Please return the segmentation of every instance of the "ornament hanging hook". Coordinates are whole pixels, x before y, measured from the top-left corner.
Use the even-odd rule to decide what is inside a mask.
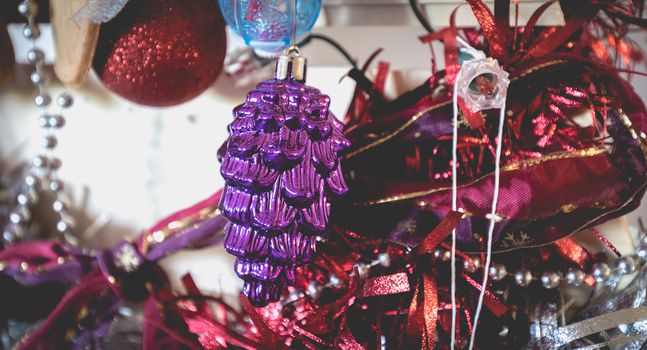
[[[300,82],[304,82],[306,78],[306,66],[307,60],[302,54],[300,49],[295,44],[285,49],[283,53],[277,58],[274,77],[278,80],[285,80],[290,78]]]
[[[290,46],[286,48],[278,58],[276,64],[274,77],[278,80],[284,80],[290,78],[300,82],[305,82],[306,74],[306,60],[298,46],[296,39],[296,34],[297,0],[290,0],[290,2],[292,13],[290,27]]]

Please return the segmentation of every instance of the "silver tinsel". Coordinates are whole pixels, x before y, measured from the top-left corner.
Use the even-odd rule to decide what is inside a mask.
[[[589,303],[588,307],[584,308],[576,317],[573,324],[569,325],[575,329],[586,327],[593,329],[599,326],[598,339],[593,339],[594,343],[603,343],[613,350],[638,350],[647,345],[647,265],[644,265],[628,286],[619,290],[595,296]],[[589,341],[582,341],[575,342],[580,347],[592,345]],[[557,333],[555,338],[569,338]],[[595,322],[584,323],[594,318]],[[624,339],[629,341],[622,341]]]
[[[555,290],[555,294],[550,294],[543,300],[530,301],[527,311],[530,324],[530,341],[524,349],[573,349],[584,350],[592,349],[635,350],[647,349],[647,260],[641,258],[640,251],[647,249],[647,233],[640,232],[636,246],[636,255],[629,255],[621,258],[614,264],[615,268],[604,276],[592,292],[589,301],[565,324],[560,310],[563,306],[558,302],[559,290]],[[573,272],[566,273],[566,279],[577,279]],[[631,278],[626,287],[622,287],[623,279]]]
[[[627,287],[617,289],[619,277],[613,274],[606,283],[599,286],[585,307],[565,326],[559,326],[559,308],[557,303],[548,301],[539,302],[531,306],[529,312],[531,336],[531,341],[525,349],[589,349],[636,350],[644,349],[647,345],[647,265],[642,265],[641,269]]]
[[[530,324],[530,338],[531,340],[525,349],[548,349],[547,345],[544,342],[545,337],[549,335],[559,328],[558,321],[558,308],[556,300],[550,301],[537,301],[529,305],[528,315]],[[553,297],[552,299],[557,299]]]

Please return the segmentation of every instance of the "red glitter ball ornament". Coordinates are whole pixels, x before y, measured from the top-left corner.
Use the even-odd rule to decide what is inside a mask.
[[[191,100],[209,87],[221,71],[226,51],[225,24],[215,0],[130,0],[124,9],[111,21],[102,25],[93,66],[100,78],[108,89],[129,100],[139,104],[151,106],[172,106]]]

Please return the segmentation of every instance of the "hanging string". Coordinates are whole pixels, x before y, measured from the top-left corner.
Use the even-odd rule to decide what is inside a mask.
[[[453,128],[452,141],[452,161],[451,165],[452,169],[452,211],[457,211],[457,149],[458,127],[458,84],[454,84],[453,99],[453,117],[452,124]],[[456,293],[456,229],[454,228],[451,234],[451,303],[452,307],[451,320],[451,350],[454,350],[456,339],[456,322],[457,316]],[[457,74],[456,81],[458,81],[463,73],[461,69]]]
[[[503,140],[503,127],[505,119],[505,108],[507,100],[507,95],[502,104],[500,109],[498,131],[496,141],[497,142],[495,160],[494,185],[494,190],[492,204],[492,209],[490,215],[490,222],[487,237],[487,247],[485,264],[483,267],[483,280],[476,310],[473,322],[473,326],[470,341],[469,350],[472,350],[474,345],[476,333],[487,285],[489,276],[489,269],[491,261],[493,236],[496,219],[496,212],[500,186],[500,164],[501,152]]]
[[[292,13],[290,27],[290,46],[293,46],[297,44],[296,39],[297,35],[296,31],[297,21],[297,1],[299,0],[291,0],[292,9]]]
[[[457,212],[457,150],[458,128],[458,90],[459,84],[455,82],[453,91],[453,119],[452,123],[453,127],[452,144],[452,210]],[[454,350],[456,341],[456,324],[457,316],[456,293],[456,229],[452,230],[451,259],[451,301],[452,305],[451,336],[451,350]],[[476,58],[485,58],[485,55],[480,51],[475,49],[459,36],[456,36],[457,42],[462,45],[461,50]],[[460,81],[463,72],[461,68],[457,74],[454,82]]]

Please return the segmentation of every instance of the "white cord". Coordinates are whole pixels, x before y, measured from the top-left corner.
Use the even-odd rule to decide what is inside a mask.
[[[469,350],[473,349],[478,323],[482,307],[489,275],[489,268],[491,260],[493,232],[496,220],[496,212],[499,193],[500,171],[500,161],[503,139],[503,127],[505,119],[505,108],[507,99],[505,97],[500,110],[499,123],[498,127],[496,153],[495,158],[494,189],[490,222],[487,238],[487,248],[485,265],[483,267],[483,280],[476,310],[474,318],[472,331],[469,346]]]
[[[458,84],[454,84],[453,99],[453,115],[452,126],[453,126],[452,147],[452,210],[457,211],[457,149],[458,127]],[[451,252],[451,302],[452,306],[451,329],[451,350],[454,350],[456,339],[456,321],[457,317],[456,296],[456,230],[455,227],[452,231]],[[461,75],[461,69],[457,74],[456,81],[458,81]]]
[[[457,211],[457,149],[458,127],[458,85],[456,82],[460,81],[462,73],[462,69],[458,71],[455,81],[453,95],[453,117],[452,124],[453,128],[452,143],[452,210]],[[456,336],[456,324],[457,318],[456,295],[456,229],[452,229],[451,254],[451,301],[452,305],[451,326],[451,350],[455,350]],[[486,57],[483,52],[475,49],[459,36],[455,37],[462,46],[460,50],[465,51],[475,59],[482,59]]]

